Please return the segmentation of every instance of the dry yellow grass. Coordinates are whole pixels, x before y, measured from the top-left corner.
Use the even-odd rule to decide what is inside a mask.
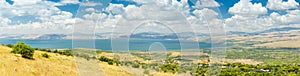
[[[129,73],[125,71],[120,67],[113,65],[109,65],[105,62],[100,62],[100,65],[102,69],[105,73],[106,76],[134,76],[134,75]]]
[[[178,56],[182,53],[178,52],[171,52],[171,56],[174,57]]]
[[[99,66],[99,61],[97,60],[92,59],[88,60],[80,57],[75,57],[77,68],[80,75],[81,76],[105,76],[105,74],[102,69],[100,65]]]
[[[228,63],[237,63],[248,64],[255,65],[263,63],[264,62],[257,61],[250,59],[225,59],[225,62]]]
[[[100,56],[104,56],[112,59],[115,58],[116,58],[122,61],[123,60],[137,60],[141,61],[144,59],[142,58],[128,54],[129,53],[106,53],[104,52],[98,55],[100,58]]]
[[[78,76],[78,75],[73,57],[69,56],[65,56],[57,54],[52,53],[48,53],[50,56],[50,58],[44,58],[40,55],[43,53],[45,53],[46,52],[36,51],[35,50],[34,56],[34,60],[31,60],[23,58],[19,55],[10,53],[11,49],[7,47],[3,46],[0,46],[0,76]]]
[[[299,48],[300,47],[299,43],[300,45],[300,40],[290,40],[286,41],[282,41],[269,43],[261,44],[253,45],[255,46],[259,46],[262,47],[260,46],[273,47],[286,47]]]
[[[152,74],[152,76],[177,76],[175,74],[171,73],[158,72],[154,72],[156,73]]]

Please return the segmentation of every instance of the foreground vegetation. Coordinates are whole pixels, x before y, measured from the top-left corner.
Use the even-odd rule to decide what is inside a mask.
[[[31,48],[32,47],[27,45],[23,42],[18,42],[15,46],[11,46],[13,50],[10,52],[16,54],[21,54],[22,56],[22,57],[30,59],[33,59],[34,50],[35,49]]]
[[[67,56],[56,53],[53,53],[35,50],[32,56],[33,59],[24,58],[21,54],[15,54],[10,52],[14,49],[4,46],[0,45],[0,76],[78,76],[78,74],[75,63],[74,59],[75,58],[71,56]],[[49,58],[46,58],[41,55],[45,53],[49,54]]]
[[[209,55],[204,54],[198,55],[192,54],[195,52],[185,52],[191,54],[191,56],[187,55],[177,55],[172,52],[167,53],[162,53],[158,52],[149,54],[149,55],[141,52],[131,53],[130,54],[116,53],[108,51],[101,50],[91,51],[84,49],[79,49],[75,53],[70,50],[45,49],[37,48],[32,48],[24,43],[20,42],[15,45],[10,44],[6,45],[8,47],[1,46],[0,50],[1,58],[0,72],[8,72],[3,75],[19,75],[23,72],[26,72],[26,75],[73,75],[71,76],[77,75],[75,64],[73,56],[81,57],[87,60],[98,60],[100,65],[106,74],[110,76],[115,72],[121,73],[126,76],[136,75],[140,76],[141,75],[165,76],[176,75],[187,76],[185,75],[198,76],[206,76],[212,74],[214,69],[211,63],[209,65]],[[213,64],[214,65],[218,66],[217,71],[220,73],[214,73],[220,76],[300,76],[300,50],[297,48],[279,48],[253,47],[249,48],[241,47],[232,47],[227,49],[226,55],[226,59],[248,59],[263,62],[259,64],[250,64],[235,62],[222,62]],[[193,62],[196,60],[207,60],[208,62]],[[210,53],[209,49],[205,49],[204,53]],[[31,67],[30,71],[26,69],[21,67]],[[4,71],[9,69],[11,72]],[[12,62],[7,62],[7,61],[15,60]],[[161,56],[162,54],[167,54],[163,56]],[[61,69],[58,72],[57,69]]]
[[[264,47],[252,48],[246,48],[236,47],[234,48],[228,48],[226,52],[227,54],[227,59],[250,59],[258,61],[264,62],[264,64],[278,65],[295,64],[299,64],[300,62],[300,49],[296,48],[268,48]]]

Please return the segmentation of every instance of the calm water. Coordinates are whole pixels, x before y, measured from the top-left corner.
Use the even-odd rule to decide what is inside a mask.
[[[196,49],[194,48],[195,44],[193,43],[198,43],[200,49],[201,48],[210,48],[211,44],[210,43],[198,42],[188,41],[184,41],[183,40],[184,44],[179,44],[181,43],[177,40],[154,40],[146,39],[148,40],[142,39],[144,40],[138,39],[132,39],[134,40],[130,40],[128,45],[120,44],[115,45],[114,47],[121,46],[128,46],[129,48],[129,50],[149,50],[149,48],[151,45],[151,44],[159,42],[160,43],[164,46],[166,50],[179,50],[182,48]],[[35,48],[72,48],[72,41],[71,39],[57,40],[45,40],[27,39],[22,39],[24,40],[16,39],[0,39],[0,44],[14,44],[18,42],[18,41],[22,41],[29,45],[30,45]],[[112,46],[113,46],[110,39],[98,39],[93,42],[95,42],[94,45],[96,49],[111,50],[112,50]],[[81,42],[75,41],[78,43],[74,44],[78,46],[83,46],[83,48],[93,46],[93,44],[90,39],[89,41],[82,40]],[[179,46],[181,45],[185,45],[185,47]]]

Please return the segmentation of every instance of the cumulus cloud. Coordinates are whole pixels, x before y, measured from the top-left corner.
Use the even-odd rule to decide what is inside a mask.
[[[40,33],[38,34],[49,33],[71,33],[72,29],[71,27],[75,20],[72,18],[73,14],[69,12],[63,11],[56,7],[57,3],[48,1],[34,0],[27,1],[21,0],[13,0],[14,4],[13,5],[9,5],[6,1],[1,1],[0,4],[0,10],[1,8],[0,15],[0,24],[4,27],[0,27],[1,31],[0,30],[1,34],[5,33],[10,34],[33,34]],[[25,18],[19,19],[24,22],[20,23],[17,23],[19,22],[15,20],[15,17],[29,17],[27,16],[33,17],[29,19],[31,20],[25,20],[29,18]]]
[[[195,16],[202,19],[210,21],[209,20],[217,19],[216,18],[218,17],[218,13],[213,10],[206,8],[205,8],[201,10],[197,10],[193,11],[193,14],[195,14]]]
[[[271,13],[270,17],[274,20],[275,23],[276,21],[276,24],[285,25],[296,24],[300,24],[299,19],[300,21],[300,10],[290,10],[292,11],[288,11],[288,13],[284,15],[280,15],[280,14],[275,12]]]
[[[116,33],[131,33],[137,26],[141,26],[145,23],[146,24],[150,24],[147,22],[156,22],[161,23],[168,26],[170,28],[171,28],[177,32],[195,32],[208,33],[208,25],[212,28],[218,28],[220,29],[223,24],[221,19],[219,19],[219,13],[209,8],[197,9],[194,11],[190,11],[190,8],[186,0],[176,1],[178,0],[165,0],[160,3],[160,1],[157,2],[159,3],[146,3],[140,2],[141,6],[129,5],[126,7],[121,4],[109,4],[109,5],[105,10],[106,14],[97,13],[86,15],[85,16],[86,19],[90,19],[91,20],[97,18],[99,18],[101,14],[102,15],[101,20],[96,29],[101,30],[96,32],[112,32],[112,29],[116,29],[113,31]],[[153,24],[153,26],[145,26],[143,28],[148,30],[144,30],[144,32],[151,30],[153,31],[158,30],[164,29],[167,30],[166,27],[158,26],[154,26],[155,25],[162,25],[160,24]],[[191,15],[192,12],[195,15]]]
[[[271,18],[267,17],[245,17],[237,15],[233,16],[232,17],[225,20],[226,26],[228,27],[228,31],[233,31],[248,32],[256,32],[264,30],[273,25],[273,22]]]
[[[66,4],[76,4],[80,3],[79,0],[62,0],[59,2]]]
[[[102,25],[98,26],[99,28],[100,29],[115,28],[115,32],[118,33],[123,33],[127,32],[128,33],[141,24],[145,23],[146,24],[149,22],[160,22],[170,27],[171,28],[173,28],[179,32],[187,31],[191,32],[193,28],[189,25],[187,19],[186,21],[186,16],[190,16],[189,7],[187,1],[188,0],[183,0],[179,1],[175,0],[165,0],[165,2],[160,3],[160,1],[157,2],[159,3],[144,3],[146,4],[141,3],[140,2],[141,6],[129,5],[126,7],[120,4],[109,4],[109,6],[104,10],[110,14],[106,16],[108,17],[104,19],[103,20]],[[154,31],[164,27],[154,26],[146,26],[148,30],[152,30]],[[183,28],[178,28],[181,27]],[[180,29],[182,30],[177,30]]]
[[[4,18],[0,17],[0,27],[2,26],[6,26],[12,21],[10,19],[6,18]]]
[[[259,15],[266,14],[267,14],[267,9],[264,7],[263,7],[261,3],[255,3],[253,4],[249,1],[251,0],[240,0],[238,3],[234,4],[234,6],[228,9],[229,13],[233,14],[233,16],[229,18],[225,19],[225,23],[228,31],[232,31],[249,32],[254,32],[261,31],[265,29],[268,27],[273,25],[273,22],[271,18],[265,16],[261,16]]]
[[[285,10],[289,9],[296,8],[299,6],[299,2],[298,4],[295,0],[289,0],[286,2],[285,2],[282,0],[268,0],[267,7],[268,8],[272,10]]]
[[[247,16],[257,16],[262,14],[266,14],[267,13],[267,9],[264,7],[263,7],[261,3],[255,3],[253,4],[249,1],[251,0],[240,0],[238,3],[234,4],[234,6],[230,8],[229,7],[229,11],[228,9],[229,13],[236,15]]]
[[[41,1],[42,0],[11,0],[15,3],[12,5],[16,6],[20,6],[27,5],[35,4]]]
[[[124,11],[124,5],[122,4],[114,4],[110,3],[108,7],[107,7],[105,11],[108,12],[110,12],[112,14],[122,14]]]
[[[224,33],[223,25],[224,25],[222,20],[219,16],[219,13],[214,10],[208,8],[204,8],[202,9],[198,9],[192,12],[195,16],[190,16],[187,18],[188,22],[189,20],[192,26],[195,30],[195,32],[202,33],[211,34],[215,34],[213,35]],[[210,29],[212,30],[209,30]]]
[[[219,7],[220,6],[219,3],[214,0],[197,0],[195,4],[196,5],[192,7],[195,8],[201,8],[214,7]]]
[[[87,12],[93,12],[97,11],[93,8],[88,8],[84,10]]]
[[[298,10],[289,10],[285,11],[288,13],[284,14],[280,14],[276,12],[274,12],[269,15],[259,16],[259,15],[268,13],[265,7],[262,7],[260,3],[254,4],[249,3],[249,1],[243,0],[242,0],[229,9],[229,12],[235,15],[232,16],[232,17],[225,19],[226,26],[229,27],[228,30],[228,31],[232,31],[251,32],[255,32],[262,31],[268,29],[272,27],[294,26],[299,26],[300,15],[300,11]],[[237,9],[243,10],[243,9],[247,11],[245,12],[237,11],[239,10]],[[248,7],[247,6],[243,6],[241,5],[246,5],[245,4],[248,4]],[[289,3],[292,1],[290,0],[287,2]],[[279,5],[278,7],[284,7]],[[245,9],[245,8],[246,7],[249,9]],[[269,7],[270,9],[270,6],[266,6]],[[282,0],[278,1],[281,2],[281,1]],[[245,3],[244,4],[240,4],[243,3]],[[241,8],[241,7],[245,7],[243,8]],[[271,2],[273,1],[268,1]],[[241,6],[239,7],[236,6]],[[286,9],[288,8],[283,8]],[[254,9],[255,8],[257,9]]]
[[[204,33],[209,33],[208,26],[212,29],[221,29],[223,24],[223,20],[219,18],[220,14],[210,8],[216,8],[220,6],[218,3],[213,0],[203,0],[197,1],[196,5],[192,8],[198,8],[192,11],[190,11],[191,7],[188,5],[187,0],[182,0],[178,2],[177,0],[168,0],[158,1],[158,3],[148,3],[143,1],[150,1],[146,0],[140,1],[141,6],[131,5],[126,6],[126,7],[122,4],[114,4],[110,3],[104,10],[99,9],[101,4],[97,4],[89,2],[80,5],[87,6],[81,10],[76,18],[72,18],[73,14],[69,12],[63,11],[56,7],[57,5],[65,3],[77,3],[76,0],[66,0],[62,3],[56,3],[48,1],[44,1],[34,0],[32,2],[18,3],[18,0],[13,0],[17,3],[11,6],[6,2],[2,0],[0,3],[0,34],[5,32],[6,33],[10,32],[15,33],[72,33],[73,28],[72,24],[76,22],[75,25],[79,25],[80,28],[76,29],[89,30],[96,30],[96,32],[113,32],[112,28],[115,29],[115,32],[124,33],[130,33],[135,28],[141,24],[153,21],[160,22],[178,32],[192,32],[194,31]],[[263,30],[267,27],[273,26],[277,26],[292,24],[300,24],[299,21],[300,14],[299,10],[289,10],[286,14],[282,15],[278,13],[274,12],[268,16],[260,16],[268,12],[265,6],[264,8],[261,3],[251,3],[250,0],[241,0],[228,10],[233,16],[229,18],[225,19],[226,26],[228,27],[228,31],[238,31],[251,32]],[[38,20],[25,23],[15,24],[12,25],[13,20],[12,18],[17,16],[33,16]],[[154,26],[159,24],[153,24],[153,26],[147,26],[143,27],[144,29],[156,31],[155,30],[167,29],[165,27]],[[94,5],[86,5],[88,4],[96,4]],[[74,2],[67,2],[69,1],[76,1]],[[97,25],[96,27],[93,25]],[[105,12],[98,12],[103,11]]]

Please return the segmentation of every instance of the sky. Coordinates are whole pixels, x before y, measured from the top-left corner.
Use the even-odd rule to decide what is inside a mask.
[[[106,33],[110,32],[123,33],[150,32],[162,32],[166,33],[191,32],[203,33],[220,32],[228,31],[249,32],[256,32],[279,27],[300,27],[300,8],[299,4],[300,0],[0,0],[0,34],[71,34],[75,32],[78,33]]]

